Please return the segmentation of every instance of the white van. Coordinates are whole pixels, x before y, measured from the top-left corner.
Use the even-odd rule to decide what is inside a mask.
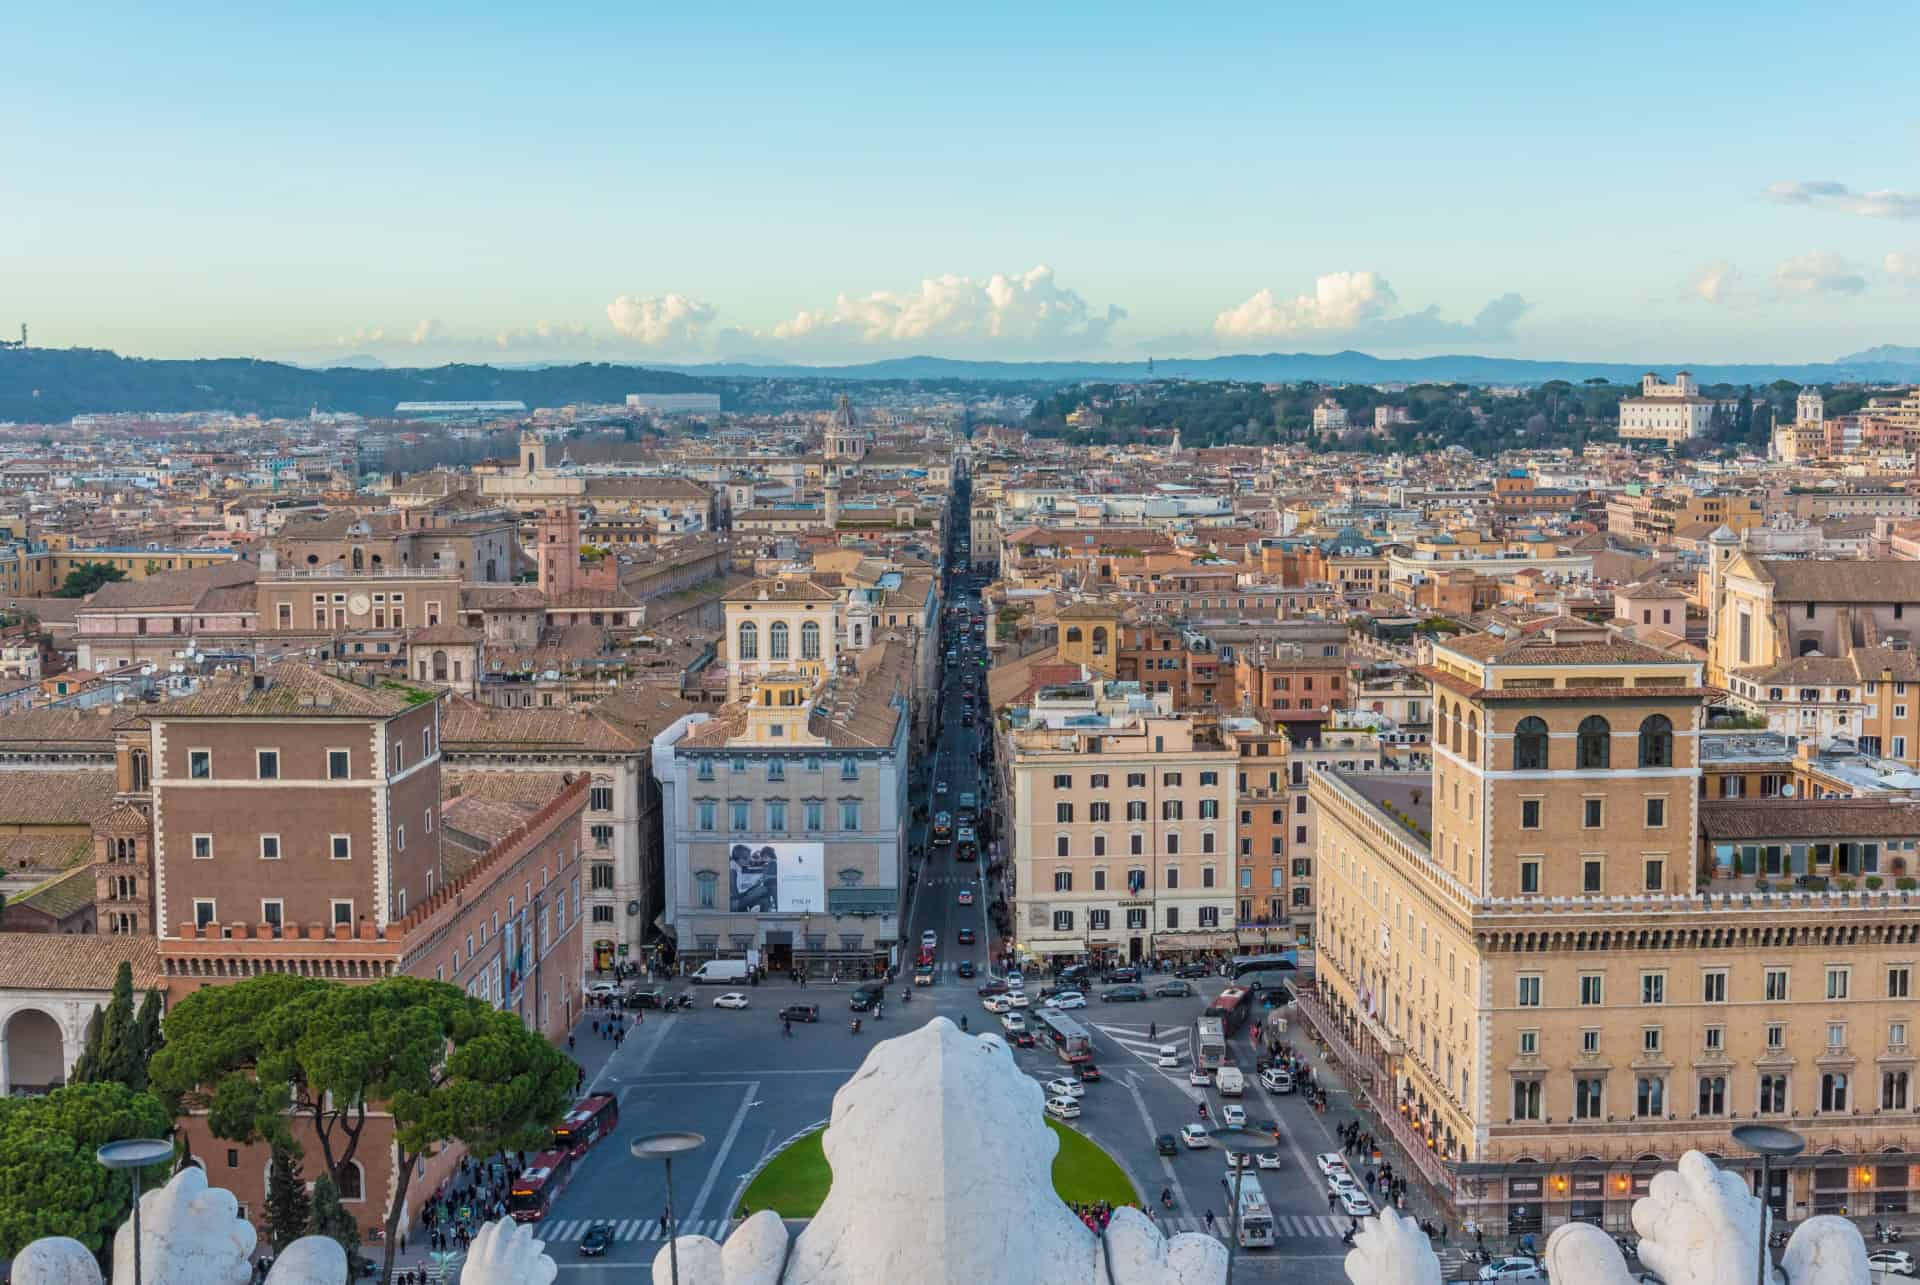
[[[749,974],[746,960],[708,960],[689,976],[691,981],[697,984],[731,984],[744,982]]]
[[[1230,1065],[1222,1065],[1215,1071],[1215,1085],[1221,1097],[1239,1097],[1244,1093],[1245,1085],[1244,1075],[1238,1068]]]

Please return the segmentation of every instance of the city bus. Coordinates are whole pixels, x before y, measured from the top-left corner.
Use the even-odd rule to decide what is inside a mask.
[[[1263,1248],[1273,1246],[1275,1238],[1275,1226],[1273,1216],[1258,1180],[1251,1172],[1243,1172],[1239,1178],[1238,1230],[1239,1244],[1241,1248]],[[1228,1201],[1233,1202],[1236,1176],[1230,1170],[1222,1179]]]
[[[1191,1048],[1194,1070],[1215,1071],[1225,1063],[1227,1051],[1225,1031],[1220,1018],[1210,1014],[1204,1014],[1195,1020]]]
[[[1035,1035],[1046,1042],[1061,1060],[1070,1064],[1086,1063],[1092,1060],[1091,1039],[1089,1033],[1077,1022],[1059,1011],[1041,1008],[1029,1013],[1029,1020],[1033,1023]]]
[[[576,1159],[584,1154],[590,1146],[613,1131],[617,1124],[619,1114],[617,1097],[612,1094],[594,1094],[581,1099],[554,1130],[554,1148],[567,1150]]]
[[[510,1215],[516,1222],[534,1222],[546,1217],[553,1203],[563,1191],[572,1174],[575,1159],[569,1150],[556,1149],[538,1153],[531,1165],[512,1181],[507,1202]]]
[[[1298,971],[1297,950],[1235,957],[1231,960],[1231,974],[1236,979],[1246,978],[1250,974],[1274,972],[1293,973]]]
[[[1244,1028],[1252,1014],[1254,1003],[1253,990],[1246,988],[1231,986],[1222,990],[1205,1011],[1206,1015],[1216,1017],[1221,1021],[1224,1037],[1230,1038]]]

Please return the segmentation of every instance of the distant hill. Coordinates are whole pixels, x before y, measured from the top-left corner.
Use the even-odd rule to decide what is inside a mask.
[[[449,365],[433,368],[385,368],[369,357],[342,358],[343,364],[321,369],[250,359],[146,360],[98,349],[0,349],[0,421],[58,424],[77,414],[119,411],[227,411],[293,418],[316,408],[386,417],[401,400],[520,400],[532,407],[578,402],[617,403],[629,392],[717,391],[730,408],[742,380],[906,381],[1058,383],[1142,381],[1150,376],[1147,362],[977,361],[920,356],[841,366],[802,366],[749,362],[659,367],[590,363],[560,366]],[[1785,378],[1797,382],[1920,382],[1920,349],[1885,345],[1827,363],[1723,365],[1666,361],[1645,364],[1526,360],[1465,355],[1387,359],[1356,351],[1158,359],[1152,364],[1152,377],[1261,382],[1451,382],[1525,384],[1603,377],[1618,383],[1636,383],[1645,371],[1689,369],[1704,383],[1762,384]]]
[[[336,367],[321,370],[252,359],[149,360],[123,357],[101,349],[0,349],[0,421],[59,424],[77,414],[123,411],[188,411],[221,410],[281,417],[305,416],[311,409],[390,417],[397,402],[444,400],[519,400],[531,407],[577,402],[618,403],[631,392],[721,392],[721,384],[680,373],[604,363],[513,370],[481,365],[451,365],[428,369],[364,369]]]

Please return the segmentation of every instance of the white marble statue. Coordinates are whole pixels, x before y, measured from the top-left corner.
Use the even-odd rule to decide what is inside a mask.
[[[1226,1249],[1217,1239],[1195,1233],[1166,1238],[1137,1210],[1120,1210],[1111,1220],[1104,1243],[1052,1191],[1051,1168],[1059,1143],[1044,1123],[1041,1086],[1018,1068],[1004,1040],[994,1035],[968,1036],[945,1018],[936,1018],[920,1028],[876,1045],[857,1074],[836,1095],[823,1149],[836,1177],[823,1206],[790,1247],[784,1223],[774,1211],[761,1211],[736,1228],[723,1246],[701,1236],[677,1239],[680,1281],[687,1285],[856,1285],[887,1281],[1070,1285],[1213,1285],[1225,1279]],[[661,1251],[652,1266],[655,1285],[671,1282],[669,1255]]]

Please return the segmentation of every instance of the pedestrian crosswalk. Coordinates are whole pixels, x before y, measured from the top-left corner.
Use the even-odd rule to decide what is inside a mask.
[[[1184,1059],[1186,1055],[1191,1033],[1190,1028],[1183,1026],[1170,1026],[1164,1030],[1148,1026],[1135,1026],[1101,1023],[1090,1023],[1093,1029],[1127,1051],[1151,1063],[1156,1062],[1160,1047],[1170,1046]]]
[[[1302,1215],[1274,1214],[1275,1236],[1281,1239],[1340,1239],[1347,1229],[1349,1220],[1325,1215]],[[1163,1220],[1163,1227],[1170,1232],[1208,1232],[1205,1217],[1184,1216]],[[1224,1240],[1230,1232],[1225,1216],[1216,1216],[1211,1233]]]
[[[534,1226],[534,1236],[550,1244],[572,1243],[582,1240],[589,1229],[602,1221],[610,1227],[614,1241],[661,1241],[666,1239],[660,1219],[560,1219],[544,1221]],[[674,1230],[675,1235],[686,1236],[699,1235],[721,1239],[729,1222],[723,1219],[698,1219],[681,1221]]]

